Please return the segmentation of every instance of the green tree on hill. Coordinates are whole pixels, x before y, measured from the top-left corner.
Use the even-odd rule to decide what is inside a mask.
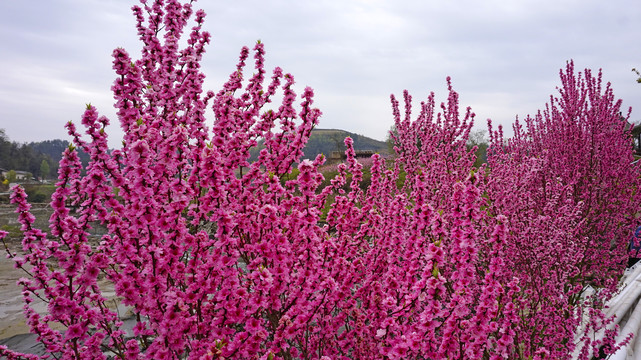
[[[17,179],[17,175],[15,170],[9,170],[6,175],[6,179],[8,183],[15,183]]]
[[[475,153],[476,159],[474,165],[476,168],[480,167],[483,163],[487,163],[487,150],[488,146],[487,131],[483,130],[471,131],[469,137],[467,144],[468,150],[475,146],[478,148]]]
[[[50,168],[49,163],[44,159],[43,159],[40,165],[40,176],[43,180],[47,178],[49,176]]]

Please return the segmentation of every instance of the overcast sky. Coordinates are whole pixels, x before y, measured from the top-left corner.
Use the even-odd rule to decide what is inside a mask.
[[[201,0],[194,5],[207,11],[205,27],[213,36],[203,63],[207,89],[217,91],[233,69],[242,45],[253,46],[258,38],[265,43],[268,70],[278,65],[295,76],[298,94],[308,85],[315,89],[317,105],[323,112],[319,128],[339,128],[383,140],[392,122],[389,94],[401,95],[408,88],[416,103],[435,90],[438,102],[446,100],[446,76],[451,76],[463,106],[470,106],[477,115],[476,127],[484,129],[487,118],[509,127],[516,115],[523,117],[543,107],[559,83],[558,71],[572,58],[577,68],[603,69],[604,79],[611,82],[616,96],[622,99],[626,109],[632,105],[632,121],[641,123],[641,86],[630,69],[641,66],[641,1],[637,0],[345,0],[296,1],[292,0],[245,0],[225,1]],[[78,122],[86,104],[90,102],[117,124],[110,88],[115,76],[111,67],[111,51],[122,46],[137,58],[140,48],[130,8],[136,2],[129,0],[0,0],[0,125],[12,141],[24,142],[58,138],[69,139],[63,127],[69,119]],[[119,143],[118,125],[112,125],[110,130],[112,147]]]

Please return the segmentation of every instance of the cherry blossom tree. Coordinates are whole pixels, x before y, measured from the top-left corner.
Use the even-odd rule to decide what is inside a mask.
[[[615,99],[609,84],[603,87],[601,72],[594,76],[590,70],[576,73],[570,61],[565,70],[560,72],[562,85],[557,96],[552,96],[544,111],[525,119],[525,127],[517,120],[514,125],[514,137],[505,141],[500,130],[493,133],[489,159],[491,172],[487,179],[487,191],[491,211],[508,216],[510,229],[506,250],[511,255],[506,257],[515,276],[521,280],[524,291],[520,304],[521,320],[518,330],[517,350],[524,359],[540,349],[546,349],[553,358],[561,358],[580,345],[584,356],[603,343],[585,338],[575,339],[577,329],[583,322],[584,335],[603,327],[611,320],[605,318],[600,308],[615,292],[627,259],[627,245],[637,222],[639,197],[639,167],[632,164],[634,160],[631,139],[627,130],[627,118],[621,115],[621,101]],[[613,331],[606,333],[612,347]],[[589,320],[584,319],[587,311]]]

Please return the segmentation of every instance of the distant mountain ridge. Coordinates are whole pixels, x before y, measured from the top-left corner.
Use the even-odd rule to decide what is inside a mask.
[[[40,176],[40,167],[43,160],[47,162],[50,168],[49,178],[55,178],[62,153],[69,145],[70,141],[57,139],[21,144],[11,142],[2,129],[0,129],[0,168],[8,170],[22,170],[31,172],[34,176]],[[323,154],[329,159],[333,152],[345,153],[344,139],[348,136],[352,138],[355,150],[375,153],[388,154],[389,150],[387,142],[373,139],[366,136],[339,129],[316,129],[312,130],[310,137],[304,149],[304,158],[313,159],[319,154]],[[82,162],[86,166],[89,161],[89,156],[79,149],[77,149]],[[252,150],[252,159],[256,159],[257,155],[262,143]]]
[[[338,129],[321,129],[315,128],[312,131],[305,147],[303,150],[304,154],[303,158],[310,159],[315,159],[317,155],[322,154],[329,159],[333,152],[344,153],[346,148],[344,144],[344,139],[349,136],[353,139],[354,148],[357,152],[359,151],[385,154],[389,154],[389,147],[387,142],[377,140],[361,135],[347,131]],[[264,147],[261,139],[258,145],[250,150],[251,156],[249,161],[256,161],[259,151]]]
[[[383,141],[376,140],[368,137],[347,131],[338,129],[313,129],[309,139],[304,149],[305,158],[313,159],[319,154],[323,154],[329,157],[333,151],[337,151],[341,153],[345,151],[344,139],[348,136],[352,138],[355,151],[365,151],[369,150],[375,153],[387,154],[389,151],[388,143]]]

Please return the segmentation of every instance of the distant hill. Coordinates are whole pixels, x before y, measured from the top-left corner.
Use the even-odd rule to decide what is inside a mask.
[[[48,140],[37,142],[33,142],[26,144],[35,150],[51,157],[57,164],[60,160],[63,152],[67,149],[69,145],[69,141],[58,139],[53,140]]]
[[[0,168],[3,171],[9,171],[9,170],[30,172],[32,176],[41,177],[41,166],[44,161],[50,169],[54,169],[56,164],[52,157],[32,147],[28,144],[21,144],[10,140],[6,134],[4,129],[0,129]]]
[[[57,178],[58,164],[62,156],[63,151],[69,147],[69,141],[57,139],[37,142],[23,143],[19,143],[10,140],[6,134],[5,130],[0,128],[0,167],[1,171],[9,171],[9,170],[30,172],[32,176],[39,178],[44,177],[48,179],[53,179]],[[89,155],[78,149],[78,153],[83,165],[87,166],[89,159]],[[47,174],[42,174],[41,171],[46,171],[42,166],[43,162],[46,162],[49,170]]]
[[[379,141],[365,136],[338,129],[313,129],[310,137],[304,150],[305,158],[314,159],[319,153],[328,156],[334,151],[345,152],[344,139],[349,136],[354,140],[354,149],[358,151],[363,151],[370,150],[376,153],[382,153],[386,154],[389,152],[387,143],[383,141]]]
[[[48,140],[37,142],[33,142],[25,144],[40,153],[50,156],[54,163],[52,166],[52,171],[50,175],[56,178],[57,176],[58,164],[62,157],[63,152],[68,148],[71,143],[67,140],[56,139],[52,140]],[[85,153],[81,148],[76,148],[80,161],[85,168],[89,162],[90,158],[89,154]]]
[[[62,153],[69,145],[69,141],[59,139],[19,144],[10,140],[6,135],[3,129],[0,129],[0,168],[7,170],[18,170],[31,172],[35,177],[40,177],[41,165],[42,161],[47,161],[50,170],[47,178],[56,178],[58,166]],[[319,154],[323,154],[329,159],[334,151],[342,153],[345,151],[344,139],[349,136],[353,139],[355,151],[359,151],[385,154],[389,153],[388,144],[365,136],[339,129],[313,129],[310,137],[304,149],[304,158],[313,159]],[[89,156],[79,149],[77,149],[82,162],[85,167],[89,160]],[[262,146],[261,142],[257,147],[251,150],[253,160],[257,159],[257,155]]]
[[[309,139],[304,150],[304,158],[313,159],[319,154],[324,154],[328,159],[334,151],[338,151],[342,153],[345,151],[344,139],[349,136],[353,139],[355,151],[371,151],[374,153],[389,154],[388,144],[383,141],[379,141],[365,136],[339,129],[313,129]],[[263,148],[261,141],[258,146],[251,150],[251,161],[256,160],[259,150]]]

